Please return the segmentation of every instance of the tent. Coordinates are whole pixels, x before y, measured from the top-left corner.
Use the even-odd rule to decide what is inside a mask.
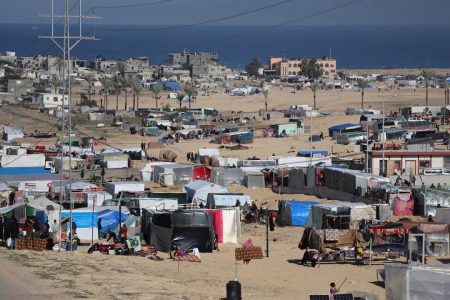
[[[227,207],[234,207],[239,199],[241,206],[245,205],[246,203],[250,205],[251,205],[251,197],[247,195],[232,193],[219,194],[213,193],[209,193],[207,197],[207,202],[206,207],[208,208]]]
[[[248,188],[263,188],[265,187],[265,183],[264,174],[260,171],[244,171],[245,175],[245,186]]]
[[[341,131],[346,129],[348,130],[357,129],[361,127],[361,125],[360,124],[346,123],[344,124],[342,124],[329,127],[328,130],[329,136],[335,138],[335,134],[341,132]]]
[[[154,182],[162,184],[169,186],[185,184],[192,180],[193,172],[193,165],[183,164],[165,164],[161,165],[154,165],[153,178]]]
[[[344,202],[337,204],[316,204],[312,205],[305,226],[309,228],[312,227],[318,229],[344,229],[357,228],[359,225],[359,221],[364,219],[367,220],[376,219],[376,209],[372,206],[361,203],[351,203]]]
[[[33,204],[23,203],[18,203],[13,205],[0,208],[0,214],[9,218],[15,217],[18,221],[21,218],[33,217],[37,216],[41,224],[43,224],[45,220],[45,208]]]
[[[141,233],[142,232],[146,241],[153,244],[158,251],[169,252],[175,247],[181,248],[185,251],[198,248],[200,252],[213,252],[215,238],[213,226],[213,216],[205,211],[192,210],[186,211],[158,211],[143,209]]]
[[[308,201],[284,200],[280,200],[278,204],[277,224],[281,226],[305,226],[308,217],[311,209],[311,205],[318,204],[318,202]]]
[[[450,267],[446,265],[423,265],[409,264],[409,265],[393,263],[394,264],[385,264],[385,280],[386,300],[408,299],[412,300],[429,299],[450,299],[450,289],[447,288],[450,286]]]
[[[93,232],[94,236],[93,235],[94,239],[98,239],[98,234],[97,223],[99,218],[101,218],[102,230],[101,234],[104,235],[109,230],[116,232],[118,235],[119,217],[119,212],[115,210],[111,209],[106,209],[103,207],[95,207],[93,212],[92,209],[93,208],[72,210],[72,217],[77,226],[77,234],[80,239],[91,239]],[[65,210],[61,212],[61,219],[65,218],[70,217],[70,210]],[[128,215],[122,212],[121,219],[122,223],[126,222]],[[69,224],[67,228],[70,228],[70,224]],[[126,208],[123,208],[124,211]]]
[[[144,183],[142,183],[134,181],[120,181],[118,182],[107,182],[105,185],[105,189],[108,193],[112,195],[116,195],[120,193],[121,192],[128,192],[133,193],[138,192],[142,192],[145,190]]]
[[[244,175],[241,169],[239,168],[215,168],[211,170],[211,182],[225,186],[233,184],[237,184],[239,185],[243,183],[244,179]]]
[[[202,203],[205,205],[207,204],[207,198],[209,193],[228,193],[227,188],[207,181],[198,180],[184,186],[184,190],[187,192],[188,201],[199,204]]]

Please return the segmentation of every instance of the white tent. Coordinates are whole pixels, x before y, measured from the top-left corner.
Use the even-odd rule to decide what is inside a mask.
[[[410,265],[400,264],[385,264],[385,280],[386,300],[393,300],[404,299],[415,300],[430,299],[441,300],[450,299],[450,289],[448,288],[450,285],[450,267],[443,265],[418,265],[414,264]]]
[[[194,203],[206,205],[207,199],[209,193],[228,193],[227,188],[216,184],[201,180],[197,180],[184,186],[184,190],[185,190],[187,194],[187,198],[191,200]]]

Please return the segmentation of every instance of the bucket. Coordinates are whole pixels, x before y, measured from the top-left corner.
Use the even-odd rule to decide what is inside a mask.
[[[229,281],[226,285],[226,300],[241,300],[241,284],[237,281]]]

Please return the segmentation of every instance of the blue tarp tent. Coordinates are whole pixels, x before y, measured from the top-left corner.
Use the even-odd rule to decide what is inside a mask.
[[[119,216],[119,212],[109,209],[105,209],[101,211],[84,210],[74,211],[72,213],[73,220],[76,224],[77,230],[77,234],[80,239],[90,239],[92,232],[92,227],[94,227],[94,239],[98,239],[98,230],[97,223],[99,218],[101,218],[102,228],[101,234],[103,235],[109,230],[116,232],[118,235]],[[70,211],[61,211],[61,220],[70,216]],[[126,221],[128,216],[122,212],[122,224]],[[70,228],[70,221],[69,223],[67,228]]]
[[[164,89],[171,91],[177,91],[181,89],[181,84],[177,82],[173,82],[169,81],[163,83]]]
[[[312,205],[317,204],[319,202],[307,201],[284,200],[280,200],[279,202],[277,218],[277,223],[281,226],[304,226],[307,220]]]
[[[310,157],[311,153],[312,153],[313,158],[315,156],[326,156],[328,155],[328,151],[324,150],[314,150],[310,152],[311,151],[306,151],[300,150],[302,151],[298,151],[297,156],[304,157]]]
[[[51,174],[51,170],[47,170],[42,167],[14,167],[8,168],[10,167],[6,168],[0,168],[0,175],[16,175],[45,174]]]

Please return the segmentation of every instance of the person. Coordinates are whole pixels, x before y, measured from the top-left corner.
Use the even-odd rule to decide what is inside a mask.
[[[3,231],[4,227],[3,222],[3,218],[4,217],[0,216],[0,240],[4,240],[4,236]]]
[[[322,131],[320,134],[320,139],[323,140],[324,139],[324,135]]]
[[[48,220],[46,220],[43,226],[43,234],[46,238],[47,237],[49,236],[50,226],[48,222]]]
[[[436,188],[433,182],[430,186],[430,188],[435,189]]]
[[[416,176],[415,178],[414,174],[411,173],[410,180],[412,186],[415,186],[416,180]]]
[[[241,200],[237,199],[235,205],[235,207],[240,207],[241,205],[240,201]]]
[[[329,299],[332,300],[334,299],[334,295],[338,293],[339,291],[339,290],[336,286],[334,282],[330,283],[330,295]]]
[[[430,222],[434,222],[431,214],[430,216],[429,214],[428,219],[427,221]]]
[[[443,187],[442,186],[443,190],[448,190],[448,188],[446,182],[444,182]]]
[[[10,236],[9,236],[11,239],[11,244],[10,248],[11,250],[16,249],[16,239],[18,238],[19,234],[19,226],[15,217],[13,217],[10,223],[9,228]]]
[[[101,218],[99,218],[97,223],[98,231],[98,238],[102,237],[101,236],[102,226],[101,222]]]
[[[204,208],[204,206],[202,202],[199,204],[199,208]]]
[[[383,177],[387,177],[387,172],[386,169],[383,173]]]
[[[58,222],[57,224],[57,220],[54,220],[54,221],[51,227],[51,231],[55,234],[59,231],[60,228]]]
[[[33,221],[31,219],[27,219],[25,222],[25,230],[27,235],[30,236],[33,232]]]
[[[441,187],[440,181],[437,185],[437,189],[442,190],[442,185]]]
[[[398,176],[395,183],[396,186],[401,186],[402,182],[402,180],[401,176]]]
[[[120,230],[120,237],[122,241],[122,243],[125,243],[127,239],[127,234],[128,230],[126,225],[124,224],[123,224]]]
[[[72,234],[72,230],[75,235],[77,232],[77,225],[75,221],[72,222],[72,227],[71,232]]]

